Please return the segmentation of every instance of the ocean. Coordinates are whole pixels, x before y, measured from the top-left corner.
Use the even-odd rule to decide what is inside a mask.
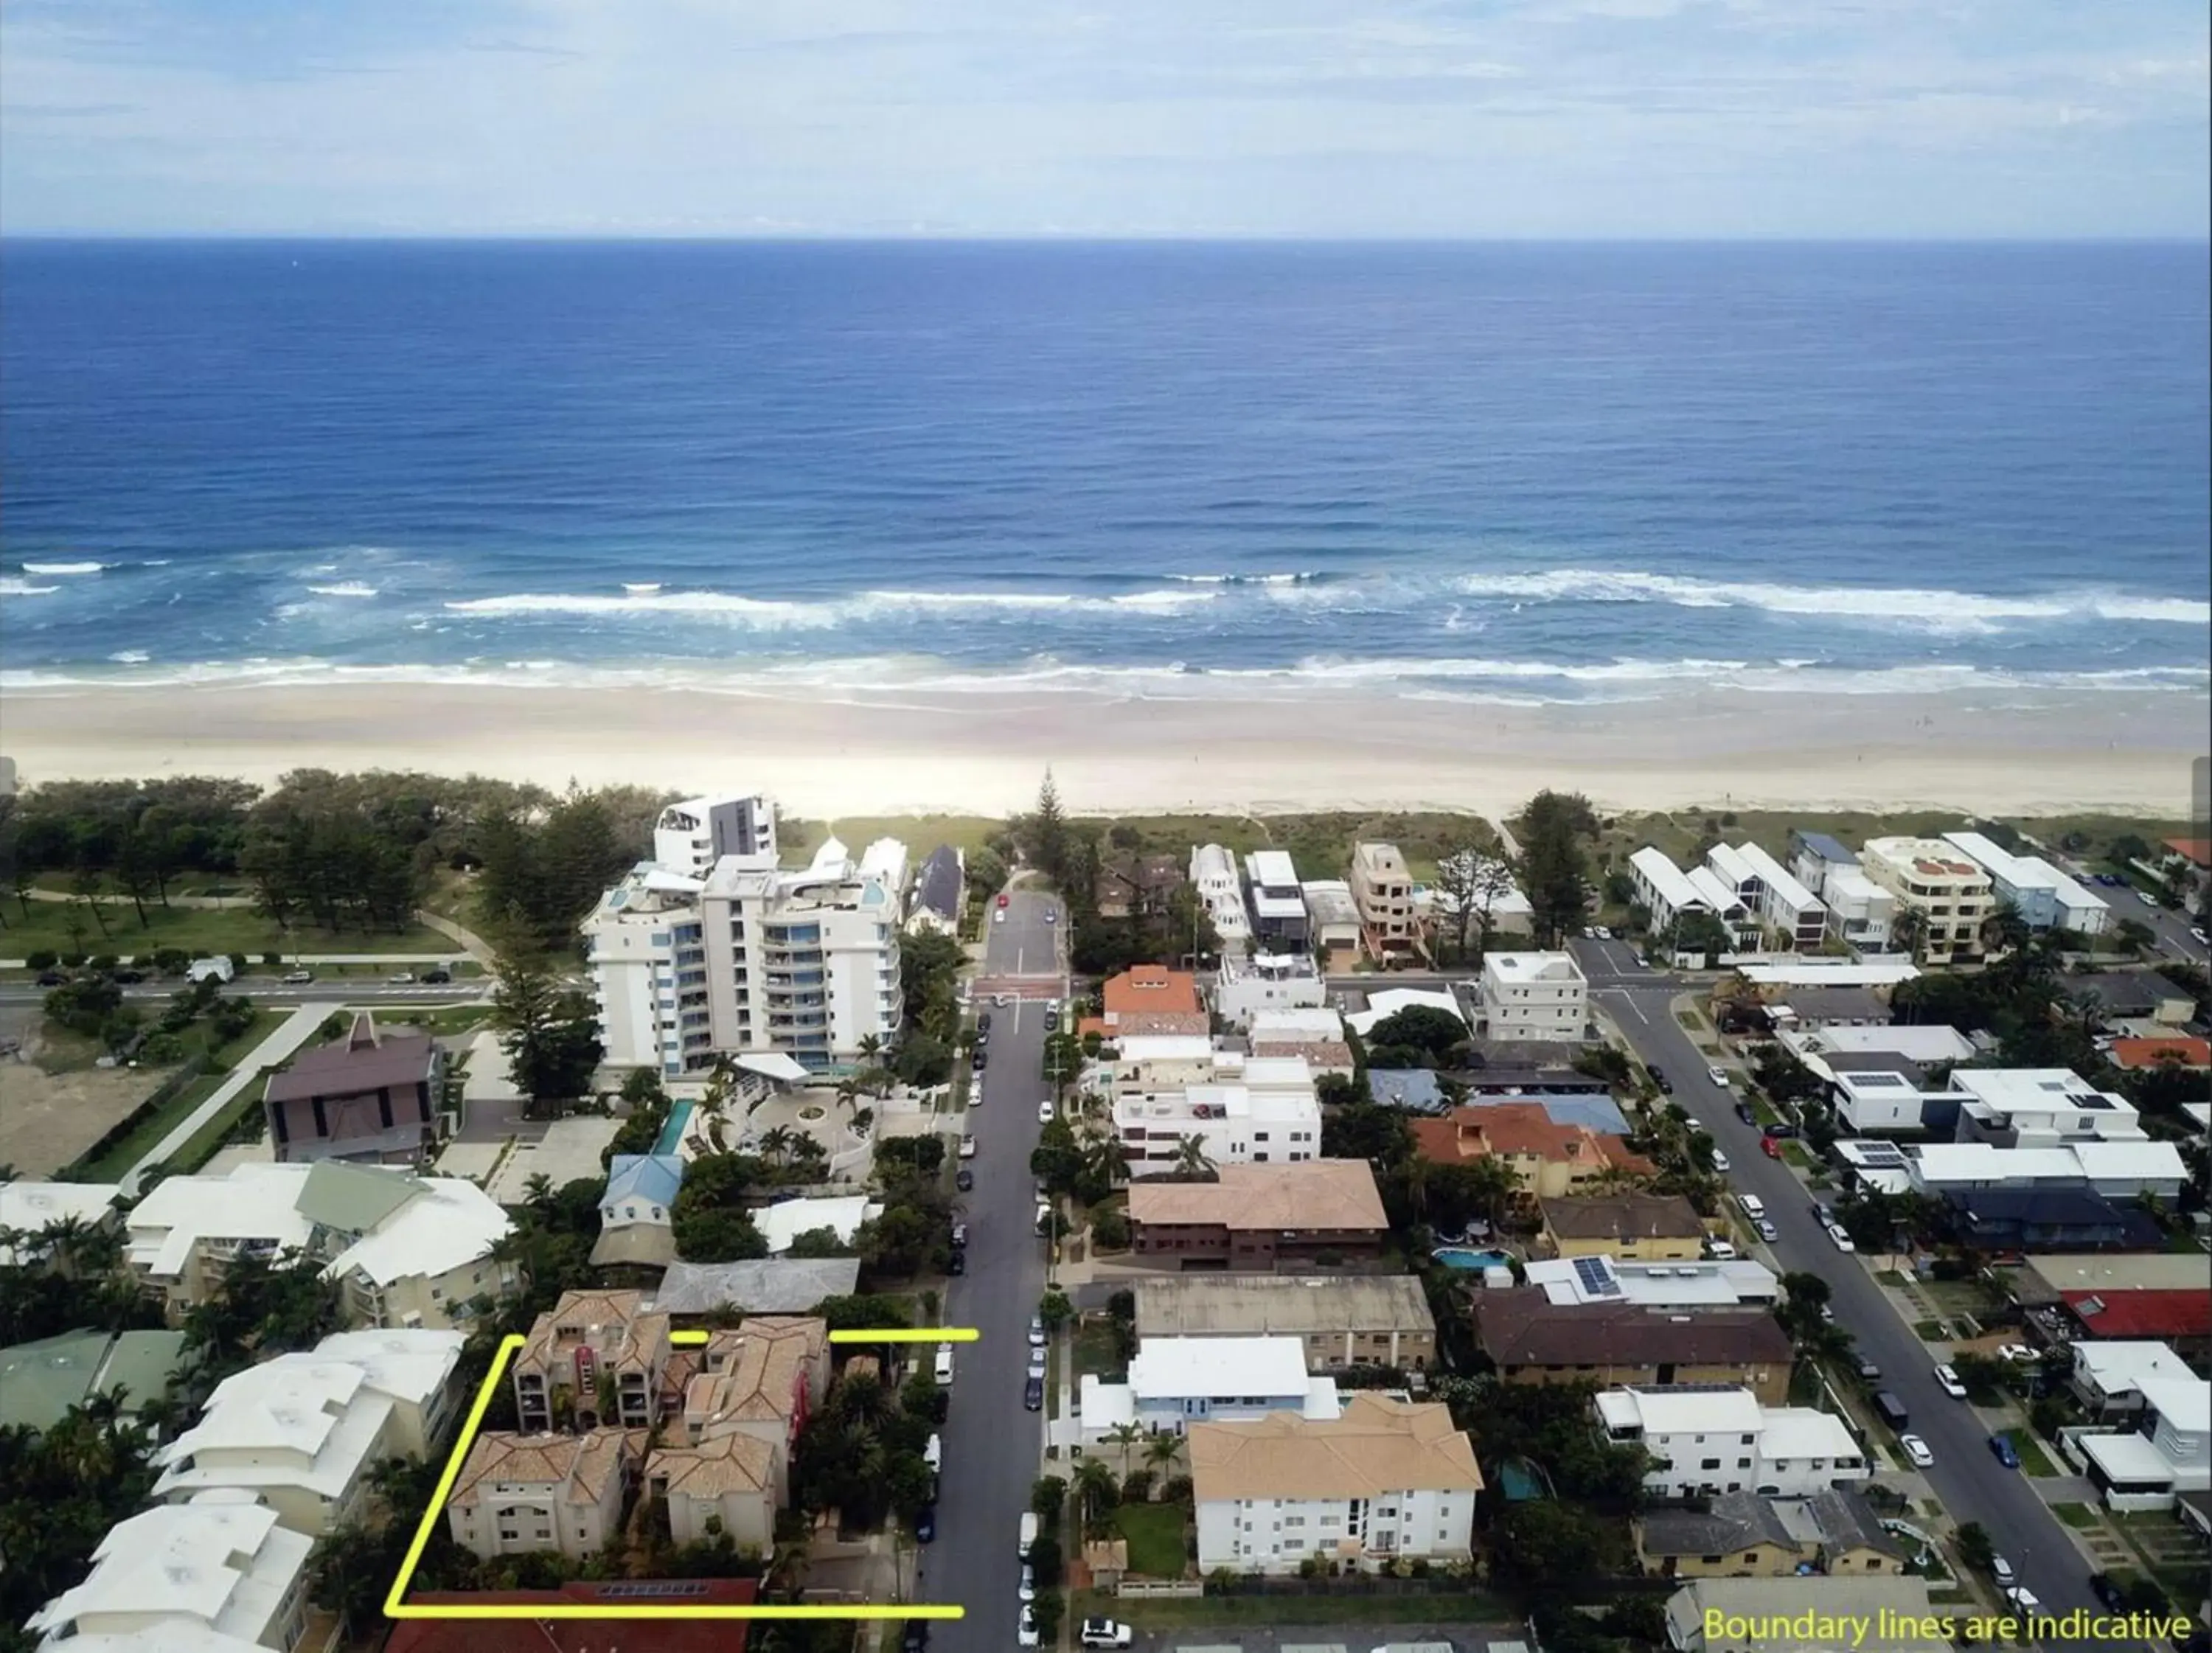
[[[0,254],[0,690],[72,684],[368,681],[678,684],[868,697],[908,691],[1100,690],[1132,696],[1369,692],[1499,702],[1642,699],[1718,684],[1782,694],[2069,688],[2205,690],[2212,611],[2212,262],[2204,246],[9,242]]]

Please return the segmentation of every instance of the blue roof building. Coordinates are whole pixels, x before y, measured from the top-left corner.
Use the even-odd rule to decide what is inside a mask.
[[[684,1161],[672,1152],[640,1155],[617,1155],[611,1160],[606,1188],[601,1202],[603,1227],[642,1223],[671,1225],[672,1206],[683,1179]]]

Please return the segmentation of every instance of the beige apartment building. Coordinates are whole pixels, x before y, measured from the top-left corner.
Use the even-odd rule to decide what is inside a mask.
[[[1390,964],[1409,959],[1417,951],[1411,873],[1396,845],[1381,842],[1362,842],[1355,845],[1348,881],[1358,915],[1366,950],[1378,964]]]
[[[580,1561],[596,1553],[621,1527],[626,1496],[645,1437],[641,1432],[601,1427],[578,1435],[486,1433],[473,1442],[447,1504],[449,1526],[456,1542],[483,1559],[550,1550]]]
[[[1926,963],[1944,963],[1981,953],[1980,930],[1996,904],[1989,873],[1954,847],[1935,838],[1888,837],[1869,841],[1860,854],[1860,869],[1865,877],[1893,895],[1899,907],[1917,911],[1924,921],[1925,936],[1920,956]]]
[[[1425,1371],[1435,1362],[1435,1323],[1420,1282],[1411,1275],[1302,1276],[1201,1273],[1146,1280],[1136,1286],[1136,1328],[1140,1344],[1156,1337],[1296,1337],[1303,1346],[1308,1371],[1320,1374],[1361,1364]]]
[[[578,1291],[564,1293],[552,1311],[539,1316],[515,1361],[512,1377],[520,1420],[526,1432],[569,1427],[584,1430],[617,1424],[633,1428],[647,1428],[661,1417],[664,1380],[670,1355],[669,1316],[643,1312],[643,1294],[635,1291]]]

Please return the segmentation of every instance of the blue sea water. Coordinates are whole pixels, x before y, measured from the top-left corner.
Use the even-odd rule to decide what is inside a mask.
[[[1352,689],[1506,700],[1644,697],[1687,685],[1840,691],[2033,684],[2204,690],[2212,534],[2211,266],[2205,246],[11,243],[0,269],[0,683],[413,678],[812,686],[824,693],[1097,688],[1155,694]]]

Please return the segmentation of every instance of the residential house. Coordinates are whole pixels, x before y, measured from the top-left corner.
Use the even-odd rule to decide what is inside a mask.
[[[393,1626],[383,1653],[744,1653],[748,1640],[748,1622],[723,1617],[668,1618],[616,1622],[606,1620],[521,1617],[494,1620],[442,1618],[404,1620]],[[675,1603],[690,1607],[744,1607],[755,1601],[758,1583],[751,1578],[571,1581],[553,1590],[413,1592],[410,1602],[426,1607],[542,1607],[570,1610],[604,1602],[623,1607]],[[174,1653],[202,1653],[200,1649],[179,1649]]]
[[[1319,969],[1310,955],[1302,951],[1294,952],[1257,951],[1247,958],[1224,958],[1212,987],[1214,1010],[1231,1027],[1245,1028],[1263,1011],[1321,1007],[1326,1000],[1326,990]]]
[[[729,1435],[744,1435],[768,1448],[766,1486],[779,1505],[789,1499],[789,1459],[808,1418],[821,1406],[829,1387],[830,1370],[827,1325],[817,1317],[756,1316],[734,1330],[714,1330],[698,1356],[678,1356],[679,1360],[697,1359],[697,1371],[684,1386],[681,1443],[699,1448]]]
[[[1881,1028],[1890,1024],[1893,1013],[1887,1003],[1871,989],[1862,987],[1807,987],[1787,990],[1787,998],[1766,1006],[1780,1030],[1814,1030],[1835,1028]]]
[[[40,1432],[58,1424],[72,1408],[84,1405],[96,1395],[118,1397],[127,1413],[167,1394],[185,1361],[185,1332],[172,1330],[136,1330],[116,1334],[101,1331],[76,1331],[0,1349],[0,1430],[20,1427]]]
[[[1631,1193],[1607,1195],[1547,1199],[1540,1202],[1544,1236],[1553,1255],[1565,1258],[1606,1254],[1620,1258],[1654,1261],[1692,1261],[1701,1256],[1707,1231],[1695,1208],[1683,1196]]]
[[[526,1435],[557,1428],[590,1429],[615,1425],[647,1429],[661,1418],[670,1351],[668,1316],[644,1307],[643,1294],[635,1291],[573,1291],[563,1293],[553,1310],[538,1318],[510,1370],[521,1429]]]
[[[778,854],[776,807],[766,794],[728,794],[690,799],[667,806],[658,818],[654,830],[653,860],[672,872],[702,880],[725,856],[763,855],[772,859]]]
[[[1705,1578],[1693,1581],[1668,1598],[1665,1611],[1668,1644],[1679,1653],[1778,1653],[1774,1626],[1791,1625],[1808,1614],[1817,1624],[1852,1626],[1863,1620],[1866,1629],[1850,1641],[1855,1653],[1954,1653],[1948,1626],[1960,1616],[1954,1607],[1938,1607],[1930,1598],[1927,1580],[1914,1576],[1839,1577],[1761,1578]]]
[[[1195,1138],[1206,1160],[1215,1166],[1306,1161],[1319,1156],[1322,1119],[1312,1073],[1302,1058],[1241,1056],[1217,1066],[1232,1082],[1186,1085],[1178,1091],[1121,1091],[1113,1100],[1113,1120],[1133,1177],[1172,1173],[1183,1160],[1184,1145]]]
[[[1947,1119],[1954,1129],[1964,1093],[1929,1088],[1925,1073],[1911,1060],[1896,1055],[1838,1054],[1826,1062],[1830,1098],[1843,1125],[1851,1132],[1907,1133],[1942,1129]]]
[[[1580,1042],[1589,1026],[1588,981],[1572,956],[1565,951],[1491,952],[1483,957],[1479,1001],[1486,1035],[1492,1042],[1510,1042],[1533,1041]]]
[[[863,1224],[882,1215],[884,1206],[863,1194],[792,1198],[777,1201],[754,1212],[754,1219],[772,1257],[787,1253],[800,1235],[827,1229],[841,1245],[851,1245]]]
[[[1294,1338],[1301,1343],[1308,1370],[1320,1374],[1364,1364],[1407,1370],[1426,1370],[1436,1359],[1436,1328],[1421,1283],[1411,1275],[1319,1277],[1194,1274],[1140,1281],[1135,1287],[1135,1328],[1140,1347],[1163,1338]]]
[[[1118,975],[1107,977],[1102,986],[1102,1017],[1082,1023],[1079,1032],[1097,1031],[1109,1042],[1135,1036],[1207,1036],[1212,1024],[1199,1000],[1195,975],[1156,964],[1138,964]]]
[[[672,1537],[678,1546],[707,1541],[719,1531],[738,1547],[766,1553],[774,1548],[775,1516],[779,1506],[778,1455],[775,1449],[751,1435],[727,1432],[692,1445],[663,1446],[649,1451],[642,1472],[646,1490],[665,1503]]]
[[[1735,888],[1708,866],[1701,866],[1685,872],[1658,848],[1646,845],[1630,856],[1628,869],[1635,903],[1647,912],[1649,933],[1656,937],[1679,931],[1684,919],[1705,916],[1718,923],[1735,945],[1751,945],[1759,938],[1759,921],[1753,907],[1739,896]]]
[[[645,1437],[641,1431],[605,1427],[575,1434],[485,1432],[472,1442],[447,1504],[447,1522],[455,1542],[483,1559],[554,1551],[574,1561],[587,1560],[620,1532],[624,1506]]]
[[[1637,1554],[1647,1575],[1665,1577],[1794,1577],[1806,1572],[1837,1577],[1901,1576],[1908,1556],[1903,1546],[1886,1530],[1860,1492],[1846,1486],[1802,1498],[1771,1498],[1741,1492],[1720,1494],[1698,1505],[1655,1508],[1640,1514],[1633,1523]]]
[[[1280,849],[1251,851],[1245,857],[1246,901],[1250,915],[1253,942],[1255,948],[1273,951],[1303,951],[1310,945],[1309,922],[1301,884],[1290,854]]]
[[[1861,868],[1867,878],[1892,894],[1899,908],[1917,913],[1923,923],[1923,938],[1918,951],[1923,962],[1938,964],[1977,957],[1983,952],[1981,927],[1994,910],[1996,898],[1988,873],[1948,843],[1936,839],[1895,836],[1871,840],[1862,848]]]
[[[1301,888],[1309,921],[1310,943],[1324,968],[1330,973],[1346,973],[1356,968],[1361,946],[1362,926],[1357,901],[1347,879],[1306,880]]]
[[[1345,1015],[1346,1024],[1363,1039],[1370,1041],[1375,1028],[1404,1010],[1419,1007],[1439,1010],[1467,1024],[1468,1016],[1455,994],[1448,989],[1385,988],[1365,993],[1366,1009]]]
[[[1109,919],[1151,918],[1166,915],[1175,891],[1185,886],[1186,874],[1176,856],[1156,854],[1141,855],[1116,855],[1102,864],[1094,887],[1094,902],[1099,916]]]
[[[154,1455],[161,1473],[153,1496],[169,1504],[182,1504],[212,1488],[244,1489],[273,1510],[287,1528],[317,1538],[362,1518],[368,1491],[367,1471],[386,1457],[422,1458],[435,1445],[455,1407],[454,1378],[465,1337],[457,1331],[380,1330],[335,1334],[310,1352],[290,1352],[246,1368],[217,1385],[198,1421]]]
[[[2131,1380],[2141,1401],[2132,1427],[2117,1432],[2080,1432],[2072,1441],[2108,1508],[2122,1513],[2170,1510],[2182,1496],[2212,1492],[2212,1383],[2177,1361],[2154,1362],[2147,1358],[2139,1363]]]
[[[1873,879],[1856,865],[1832,870],[1827,878],[1822,897],[1827,909],[1828,936],[1850,948],[1856,956],[1879,955],[1892,951],[1891,929],[1895,919],[1899,897]]]
[[[1778,1041],[1822,1079],[1832,1078],[1829,1058],[1838,1055],[1893,1055],[1923,1067],[1951,1065],[1974,1059],[1978,1050],[1974,1042],[1951,1027],[1942,1024],[1903,1025],[1887,1022],[1880,1025],[1784,1026],[1776,1030]]]
[[[34,1242],[57,1226],[75,1224],[89,1229],[122,1227],[116,1203],[121,1193],[120,1185],[17,1180],[0,1182],[0,1267],[18,1262],[15,1236]],[[25,1247],[27,1262],[38,1247]]]
[[[2114,1065],[2126,1071],[2152,1070],[2168,1066],[2196,1070],[2212,1068],[2212,1041],[2192,1036],[2154,1037],[2125,1037],[2114,1040],[2107,1054]]]
[[[1261,1010],[1254,1015],[1245,1038],[1252,1056],[1261,1058],[1297,1058],[1304,1060],[1316,1078],[1333,1073],[1349,1079],[1356,1071],[1341,1013],[1334,1008],[1322,1006]]]
[[[607,1182],[600,1200],[601,1231],[591,1255],[595,1266],[627,1263],[665,1267],[673,1261],[672,1208],[681,1186],[685,1162],[680,1153],[617,1154],[611,1160]]]
[[[1218,843],[1193,847],[1188,872],[1189,881],[1218,938],[1224,955],[1241,956],[1249,950],[1252,939],[1251,920],[1244,903],[1242,883],[1234,854]]]
[[[1363,937],[1370,957],[1384,969],[1414,959],[1420,950],[1413,906],[1411,872],[1395,844],[1363,842],[1355,845],[1347,881],[1361,920]]]
[[[1130,1361],[1126,1383],[1107,1384],[1093,1373],[1082,1376],[1078,1407],[1085,1441],[1094,1445],[1133,1425],[1148,1434],[1182,1435],[1202,1421],[1251,1421],[1280,1411],[1323,1421],[1338,1417],[1342,1407],[1334,1377],[1308,1374],[1303,1346],[1297,1339],[1277,1336],[1217,1338],[1175,1336],[1146,1340]]]
[[[1993,1069],[1961,1067],[1951,1074],[1950,1087],[1971,1098],[1960,1107],[1956,1141],[2024,1149],[2079,1145],[2084,1142],[2142,1142],[2148,1139],[2136,1107],[2123,1097],[2100,1091],[2089,1082],[2067,1069]]]
[[[1855,868],[1859,865],[1858,857],[1838,839],[1822,832],[1793,830],[1790,835],[1789,865],[1793,876],[1815,896],[1824,896],[1827,880],[1835,869]]]
[[[1533,933],[1533,909],[1526,896],[1511,878],[1510,866],[1469,850],[1444,857],[1438,864],[1437,884],[1415,888],[1416,918],[1440,925],[1455,938],[1460,933],[1461,888],[1470,891],[1469,937],[1527,936]]]
[[[1819,896],[1755,842],[1747,842],[1739,847],[1719,843],[1708,849],[1705,867],[1758,922],[1759,933],[1753,939],[1778,951],[1817,951],[1825,939],[1828,912]]]
[[[931,851],[920,865],[908,905],[907,928],[911,932],[928,932],[947,936],[957,936],[966,900],[964,854],[957,846],[940,845]]]
[[[1222,1166],[1214,1182],[1139,1182],[1129,1188],[1128,1206],[1134,1255],[1158,1266],[1219,1267],[1269,1273],[1284,1265],[1310,1267],[1333,1259],[1372,1256],[1381,1250],[1389,1226],[1370,1165],[1364,1160],[1318,1159],[1296,1163]]]
[[[1354,1395],[1339,1418],[1320,1421],[1283,1412],[1255,1422],[1198,1424],[1188,1433],[1200,1571],[1290,1575],[1309,1560],[1346,1563],[1367,1571],[1404,1559],[1464,1564],[1470,1559],[1474,1508],[1484,1483],[1468,1435],[1454,1428],[1448,1407],[1362,1393]]]
[[[435,1144],[444,1079],[445,1054],[426,1032],[380,1032],[369,1011],[358,1011],[345,1040],[303,1050],[264,1081],[264,1107],[274,1158],[280,1162],[335,1159],[409,1166],[418,1164]]]
[[[2153,970],[2081,972],[2061,978],[2060,985],[2068,998],[2100,1020],[2124,1019],[2149,1021],[2163,1027],[2181,1028],[2195,1016],[2194,997]]]
[[[1525,1283],[1557,1305],[1631,1306],[1678,1313],[1732,1309],[1751,1304],[1771,1305],[1779,1297],[1778,1278],[1765,1265],[1745,1257],[1676,1263],[1626,1261],[1601,1254],[1532,1260],[1524,1265]]]
[[[2038,1324],[2049,1328],[2052,1340],[2157,1340],[2171,1344],[2186,1358],[2201,1361],[2212,1355],[2212,1293],[2205,1291],[2203,1258],[2165,1254],[2128,1255],[2034,1255],[2009,1277],[2014,1297]]]
[[[2073,1367],[2069,1380],[2071,1390],[2090,1419],[2101,1422],[2140,1419],[2147,1406],[2146,1384],[2154,1392],[2163,1382],[2195,1382],[2195,1374],[2170,1345],[2157,1340],[2082,1340],[2072,1345]]]
[[[2031,931],[2039,933],[2055,929],[2087,936],[2102,933],[2111,918],[2108,904],[2076,880],[2039,856],[2019,854],[2002,848],[1982,833],[1954,830],[1943,835],[1945,842],[1988,873],[1996,902],[2010,902]]]
[[[2051,1189],[2078,1186],[2106,1198],[2131,1200],[2144,1193],[2174,1200],[2188,1178],[2186,1164],[2174,1144],[2167,1141],[2088,1139],[2064,1146],[2033,1148],[2007,1148],[1986,1142],[1910,1145],[1905,1150],[1905,1165],[1914,1190],[1938,1197],[1968,1189]]]
[[[1735,1386],[1748,1390],[1762,1404],[1779,1406],[1787,1401],[1794,1352],[1789,1337],[1771,1315],[1762,1310],[1711,1309],[1697,1311],[1619,1303],[1568,1305],[1553,1303],[1540,1286],[1490,1288],[1473,1294],[1476,1343],[1506,1382],[1554,1384],[1591,1382],[1613,1389],[1680,1385]]]
[[[678,1316],[708,1316],[727,1309],[750,1315],[791,1314],[810,1310],[829,1297],[850,1295],[857,1290],[859,1258],[770,1258],[716,1264],[672,1263],[645,1307],[647,1310]]]
[[[94,1548],[89,1573],[80,1583],[50,1601],[29,1618],[27,1626],[48,1647],[98,1636],[151,1635],[161,1647],[184,1647],[210,1632],[281,1653],[298,1648],[306,1632],[312,1539],[280,1525],[276,1511],[255,1502],[250,1492],[227,1490],[203,1492],[185,1504],[156,1505],[115,1524]]]
[[[245,1163],[222,1176],[173,1176],[159,1182],[127,1215],[126,1261],[146,1290],[160,1297],[173,1321],[205,1299],[232,1260],[241,1255],[313,1257],[344,1288],[347,1313],[356,1323],[439,1330],[472,1328],[482,1304],[513,1289],[520,1278],[515,1264],[492,1257],[497,1243],[513,1231],[512,1219],[475,1184],[456,1178],[421,1177],[398,1170],[325,1160],[311,1164]]]
[[[1445,1097],[1434,1069],[1390,1069],[1370,1067],[1366,1075],[1370,1094],[1376,1103],[1403,1108],[1416,1114],[1442,1114],[1453,1105]]]
[[[1556,1200],[1608,1177],[1655,1176],[1658,1167],[1629,1150],[1624,1139],[1578,1124],[1559,1124],[1538,1103],[1493,1103],[1455,1108],[1446,1117],[1413,1119],[1410,1126],[1417,1152],[1433,1163],[1455,1164],[1490,1156],[1502,1159],[1513,1172],[1522,1196],[1529,1199]]]
[[[2155,1221],[2140,1209],[2121,1207],[2081,1180],[2033,1186],[1970,1186],[1948,1188],[1942,1194],[1952,1232],[1960,1244],[1975,1252],[2000,1255],[2041,1250],[2145,1249],[2158,1246],[2162,1237]],[[2041,1152],[2064,1154],[2074,1151],[2053,1150]]]
[[[1750,1490],[1764,1496],[1807,1496],[1845,1482],[1869,1479],[1870,1462],[1843,1418],[1810,1407],[1765,1406],[1747,1386],[1607,1389],[1593,1398],[1596,1415],[1609,1441],[1640,1446],[1656,1462],[1644,1479],[1647,1492],[1656,1498],[1685,1498]]]

